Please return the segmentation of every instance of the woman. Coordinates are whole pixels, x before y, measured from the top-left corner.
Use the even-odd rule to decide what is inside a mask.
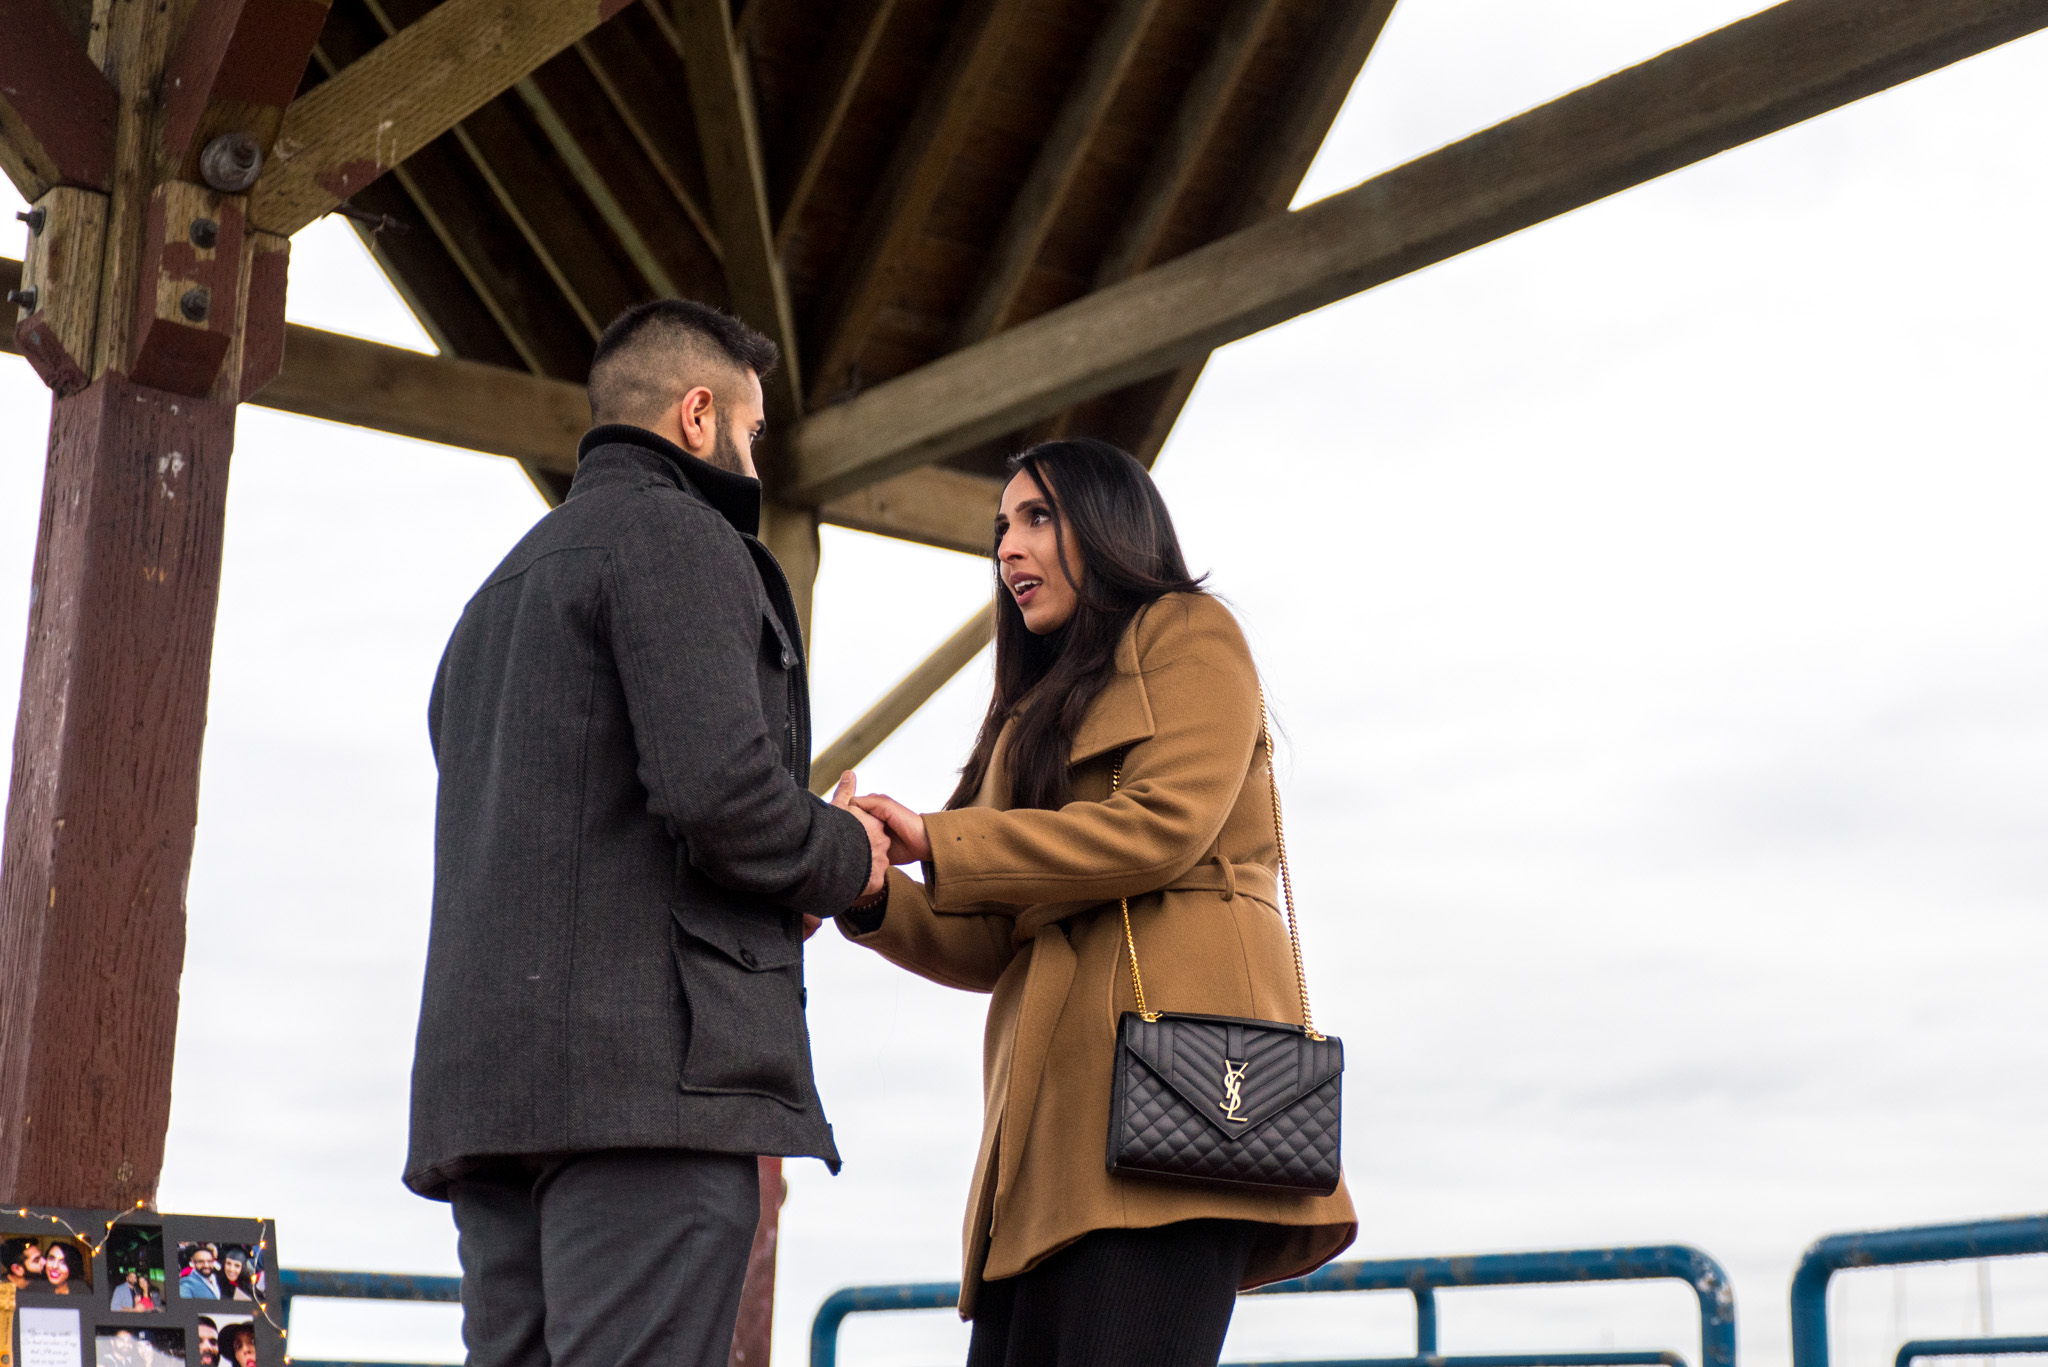
[[[879,794],[856,800],[891,827],[893,863],[923,862],[924,883],[892,870],[881,904],[839,918],[847,937],[938,983],[992,994],[984,1044],[985,1126],[967,1213],[961,1314],[974,1321],[969,1367],[1215,1364],[1238,1289],[1305,1273],[1350,1244],[1356,1220],[1344,1187],[1324,1197],[1112,1177],[1104,1164],[1117,1018],[1136,1008],[1118,899],[1127,895],[1149,1003],[1156,1009],[1301,1022],[1287,931],[1277,907],[1275,842],[1258,678],[1236,620],[1188,574],[1170,519],[1150,477],[1132,457],[1101,441],[1045,442],[1015,458],[996,522],[995,695],[947,810],[922,817]]]
[[[220,1253],[221,1266],[220,1283],[223,1299],[244,1300],[256,1300],[252,1277],[249,1271],[247,1251],[240,1245],[224,1245]]]
[[[220,1359],[223,1364],[231,1364],[235,1367],[256,1367],[257,1360],[256,1339],[253,1325],[249,1320],[226,1325],[219,1333]]]
[[[44,1275],[49,1284],[46,1290],[51,1294],[63,1295],[74,1294],[78,1287],[73,1279],[75,1274],[81,1270],[78,1264],[81,1256],[71,1245],[53,1241],[44,1251]]]

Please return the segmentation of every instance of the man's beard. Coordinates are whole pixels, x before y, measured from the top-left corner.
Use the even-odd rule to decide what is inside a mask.
[[[707,461],[718,469],[745,476],[747,472],[738,447],[727,425],[721,422],[717,427],[713,451]]]

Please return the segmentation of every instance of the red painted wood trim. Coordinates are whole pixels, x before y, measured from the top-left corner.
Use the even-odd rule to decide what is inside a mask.
[[[208,107],[218,102],[232,102],[247,111],[281,112],[294,97],[329,9],[321,0],[201,0],[165,68],[164,156],[175,165],[188,155]],[[267,143],[278,121],[272,116],[259,128],[243,129]]]
[[[54,401],[12,781],[0,861],[0,957],[8,984],[0,996],[0,1199],[15,1204],[121,1209],[154,1196],[167,1122],[185,933],[185,889],[193,846],[235,407],[148,390],[111,371],[80,393]]]
[[[21,148],[32,166],[55,182],[106,191],[111,187],[117,100],[114,88],[48,0],[0,0],[0,132],[29,144]]]
[[[750,1254],[729,1359],[729,1367],[766,1367],[770,1360],[780,1209],[784,1195],[783,1161],[780,1157],[757,1158],[760,1186],[760,1216]]]

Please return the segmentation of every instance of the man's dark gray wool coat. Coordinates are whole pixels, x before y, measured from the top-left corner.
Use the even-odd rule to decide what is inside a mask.
[[[532,529],[470,600],[448,644],[431,697],[430,728],[439,770],[434,901],[414,1070],[407,1186],[436,1198],[480,1156],[652,1147],[838,1158],[813,1082],[806,1024],[800,913],[832,917],[860,895],[870,871],[869,843],[857,819],[808,793],[809,718],[801,639],[786,578],[756,535],[760,488],[636,427],[609,425],[587,434],[570,496]]]

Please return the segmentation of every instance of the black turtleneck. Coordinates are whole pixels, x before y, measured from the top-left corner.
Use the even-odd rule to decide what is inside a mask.
[[[578,460],[599,446],[620,444],[631,445],[658,455],[668,461],[711,506],[741,534],[755,538],[759,535],[762,498],[760,480],[723,469],[692,455],[674,443],[647,429],[632,424],[614,423],[592,427],[579,442]]]

